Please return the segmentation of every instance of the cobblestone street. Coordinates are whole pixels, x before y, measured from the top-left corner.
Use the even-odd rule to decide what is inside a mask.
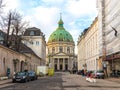
[[[32,81],[25,83],[13,83],[9,82],[7,85],[7,83],[0,88],[0,90],[120,90],[120,83],[114,82],[104,79],[98,79],[96,83],[91,83],[86,81],[85,79],[86,78],[79,75],[66,73],[67,72],[58,72],[56,73],[54,74],[56,75],[49,77],[51,76],[41,77],[37,80],[36,81]]]

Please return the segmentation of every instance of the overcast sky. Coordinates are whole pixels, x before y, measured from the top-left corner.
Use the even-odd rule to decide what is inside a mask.
[[[5,6],[4,11],[6,12],[11,9],[15,9],[21,13],[24,16],[25,20],[30,21],[30,25],[31,27],[34,26],[41,29],[41,31],[45,34],[46,40],[47,42],[50,35],[58,26],[58,24],[57,24],[60,18],[60,13],[62,13],[62,17],[64,24],[65,29],[69,32],[70,32],[73,37],[75,44],[77,44],[78,38],[82,31],[86,28],[90,26],[90,25],[93,21],[97,15],[96,2],[96,0],[5,0],[6,4],[6,8]]]

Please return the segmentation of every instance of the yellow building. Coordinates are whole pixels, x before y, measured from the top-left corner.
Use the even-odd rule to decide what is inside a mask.
[[[70,33],[68,31],[67,32],[63,26],[64,23],[63,22],[61,16],[60,19],[58,23],[58,28],[51,34],[47,43],[47,51],[48,49],[47,57],[49,65],[50,68],[54,68],[57,71],[58,70],[62,71],[67,70],[72,70],[73,68],[75,59],[73,58],[75,57],[74,52],[75,45],[72,37]]]
[[[81,35],[78,40],[78,70],[84,69],[91,70],[93,71],[98,70],[100,69],[98,65],[99,54],[98,41],[98,19],[97,16],[89,28],[85,29]]]
[[[78,70],[81,70],[87,67],[84,66],[86,66],[85,55],[85,47],[84,44],[85,46],[84,42],[86,40],[84,40],[85,38],[84,33],[85,35],[85,31],[88,29],[86,29],[79,38],[77,48],[78,46]]]

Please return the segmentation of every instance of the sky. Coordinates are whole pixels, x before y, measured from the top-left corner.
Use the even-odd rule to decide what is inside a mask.
[[[60,13],[62,13],[62,19],[64,23],[64,28],[71,34],[76,45],[77,45],[78,38],[82,31],[91,25],[93,21],[97,15],[96,0],[4,0],[5,4],[6,2],[6,7],[4,8],[4,12],[8,12],[11,8],[13,10],[15,9],[23,15],[25,21],[31,22],[30,23],[30,27],[36,27],[40,29],[44,33],[46,38],[46,42],[48,41],[49,37],[53,31],[55,31],[58,26],[58,22],[60,18]]]

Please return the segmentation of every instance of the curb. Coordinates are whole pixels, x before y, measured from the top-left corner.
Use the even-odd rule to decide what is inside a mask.
[[[12,80],[10,79],[6,79],[8,80],[0,80],[0,85],[6,84],[12,82]]]

